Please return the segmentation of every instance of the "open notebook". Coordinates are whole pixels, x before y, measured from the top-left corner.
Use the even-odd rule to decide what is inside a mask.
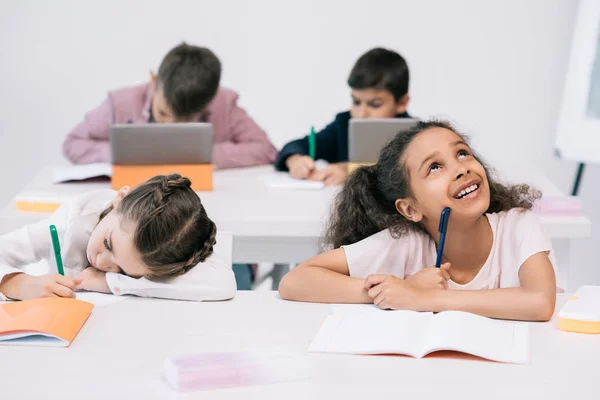
[[[0,345],[50,346],[55,347],[68,347],[72,342],[88,318],[94,306],[90,303],[74,299],[53,297],[55,298],[41,298],[17,302],[9,302],[0,304]]]
[[[380,311],[376,312],[343,313],[330,315],[325,320],[309,348],[310,352],[353,354],[400,354],[420,358],[434,352],[446,350],[462,352],[495,361],[511,363],[528,363],[530,358],[530,333],[529,324],[495,320],[460,311],[449,311],[436,314],[407,311]]]

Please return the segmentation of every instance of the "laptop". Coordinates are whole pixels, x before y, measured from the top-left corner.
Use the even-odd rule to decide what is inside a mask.
[[[211,123],[153,123],[151,124],[116,124],[111,126],[110,135],[111,159],[113,165],[157,165],[212,164],[213,138],[213,128]]]
[[[350,119],[348,149],[349,153],[349,162],[358,163],[375,163],[379,158],[381,149],[400,132],[411,128],[419,121],[415,119],[404,118],[382,119],[355,119]]]

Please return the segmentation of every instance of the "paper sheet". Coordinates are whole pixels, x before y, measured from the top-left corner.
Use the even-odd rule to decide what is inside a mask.
[[[112,176],[112,166],[108,163],[91,163],[93,164],[76,165],[65,167],[60,167],[54,168],[53,175],[53,183],[59,183],[71,181],[79,181],[94,178],[106,177],[109,178]]]
[[[345,314],[350,315],[363,313],[391,312],[389,311],[385,311],[380,309],[373,304],[331,304],[331,307],[334,314]]]
[[[293,178],[286,172],[274,172],[270,174],[260,176],[259,178],[268,188],[277,189],[302,190],[314,190],[323,189],[325,186],[323,182],[317,182],[306,180],[301,180]]]
[[[99,293],[95,292],[76,292],[76,299],[84,301],[94,304],[95,307],[100,307],[108,305],[128,299],[131,296],[120,296],[112,294]]]
[[[78,291],[76,294],[76,299],[91,303],[96,307],[101,307],[122,301],[129,299],[131,296],[124,295],[120,296],[111,294],[100,293],[94,292]],[[0,304],[13,301],[5,298],[0,297]]]
[[[273,172],[258,177],[268,188],[277,189],[300,190],[314,190],[323,189],[326,185],[322,182],[317,182],[304,179],[296,179],[290,176],[288,172]],[[315,160],[315,166],[318,171],[324,170],[330,164],[323,160]]]

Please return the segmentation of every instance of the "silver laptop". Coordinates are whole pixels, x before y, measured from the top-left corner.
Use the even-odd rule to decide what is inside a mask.
[[[116,124],[111,126],[110,141],[112,163],[118,165],[162,165],[185,164],[207,164],[212,162],[213,138],[213,128],[211,123],[153,123],[151,124]]]
[[[381,149],[396,136],[399,132],[412,128],[418,121],[415,119],[402,118],[384,119],[354,119],[350,119],[348,148],[349,162],[369,163],[373,163],[377,161],[379,157]]]

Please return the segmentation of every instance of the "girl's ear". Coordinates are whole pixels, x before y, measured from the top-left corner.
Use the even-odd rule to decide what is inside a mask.
[[[114,208],[116,209],[120,203],[123,199],[125,197],[131,192],[131,190],[129,186],[124,186],[118,191],[116,196],[115,197],[112,202]]]
[[[423,217],[422,213],[417,208],[410,199],[396,199],[395,206],[398,212],[402,215],[408,220],[417,223],[421,221]]]

